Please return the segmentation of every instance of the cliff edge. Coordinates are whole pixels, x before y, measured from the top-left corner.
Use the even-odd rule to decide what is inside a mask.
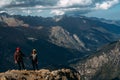
[[[42,69],[40,70],[34,70],[36,71],[30,70],[11,70],[1,73],[0,74],[0,80],[80,80],[80,76],[79,73],[73,71],[69,69],[63,69],[55,70],[51,71],[47,69]]]

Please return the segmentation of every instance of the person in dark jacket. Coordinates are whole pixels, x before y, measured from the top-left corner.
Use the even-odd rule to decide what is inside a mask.
[[[30,57],[31,61],[32,61],[32,65],[34,70],[37,69],[38,71],[38,60],[37,53],[36,49],[33,49]]]
[[[24,55],[21,51],[19,47],[17,47],[15,53],[14,54],[14,58],[15,64],[18,64],[19,68],[19,70],[24,69],[25,69],[24,63],[23,60]]]

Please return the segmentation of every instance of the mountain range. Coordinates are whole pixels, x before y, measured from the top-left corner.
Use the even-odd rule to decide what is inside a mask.
[[[14,53],[16,47],[20,47],[23,52],[26,56],[27,58],[31,53],[31,51],[34,47],[37,50],[39,59],[39,66],[40,68],[45,67],[47,67],[59,65],[63,66],[63,65],[67,66],[72,64],[73,66],[72,67],[76,69],[82,74],[81,69],[86,70],[88,69],[84,69],[78,66],[82,64],[84,65],[88,63],[90,58],[87,57],[89,56],[98,56],[103,55],[101,51],[99,50],[103,50],[104,46],[106,51],[108,49],[103,45],[106,45],[114,41],[119,40],[120,36],[120,28],[119,21],[112,21],[95,18],[90,18],[82,16],[78,17],[66,16],[67,15],[62,16],[48,17],[46,18],[34,16],[26,16],[14,15],[10,15],[6,13],[1,13],[0,16],[0,56],[1,60],[0,62],[1,66],[0,67],[0,71],[4,71],[10,69],[16,69],[17,67],[14,63],[13,57]],[[25,58],[25,64],[28,69],[31,69],[30,62],[30,60]],[[84,75],[83,73],[83,76],[87,76],[87,78],[92,78],[88,76],[86,71]],[[98,77],[98,76],[94,74],[97,72],[96,69],[95,70],[91,75],[94,75]],[[94,59],[93,57],[92,57],[94,62],[97,58]],[[98,66],[97,65],[97,70],[98,68],[102,66]],[[82,59],[84,63],[81,63]],[[93,66],[92,68],[96,68],[96,67]],[[102,62],[106,64],[107,60],[106,62]],[[100,51],[101,52],[96,52],[96,51]],[[103,72],[99,73],[101,72],[97,73],[100,74]],[[102,65],[104,64],[99,64]]]

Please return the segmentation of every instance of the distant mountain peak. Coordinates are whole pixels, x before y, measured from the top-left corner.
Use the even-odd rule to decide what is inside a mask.
[[[24,23],[22,20],[17,19],[13,16],[8,15],[10,14],[5,13],[1,13],[0,16],[0,22],[2,22],[6,24],[10,27],[19,27],[20,26],[25,27],[29,27],[29,25]]]
[[[10,16],[8,13],[4,12],[2,13],[0,13],[0,17],[1,15],[4,16]]]

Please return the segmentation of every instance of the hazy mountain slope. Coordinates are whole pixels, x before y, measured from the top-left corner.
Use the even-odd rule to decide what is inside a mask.
[[[115,78],[116,78],[120,79],[120,67],[119,69],[120,65],[120,42],[118,42],[120,41],[109,44],[104,47],[99,51],[92,55],[88,57],[87,57],[83,60],[76,62],[77,63],[71,66],[75,66],[73,67],[77,69],[82,76],[83,79],[88,80],[111,80]]]

